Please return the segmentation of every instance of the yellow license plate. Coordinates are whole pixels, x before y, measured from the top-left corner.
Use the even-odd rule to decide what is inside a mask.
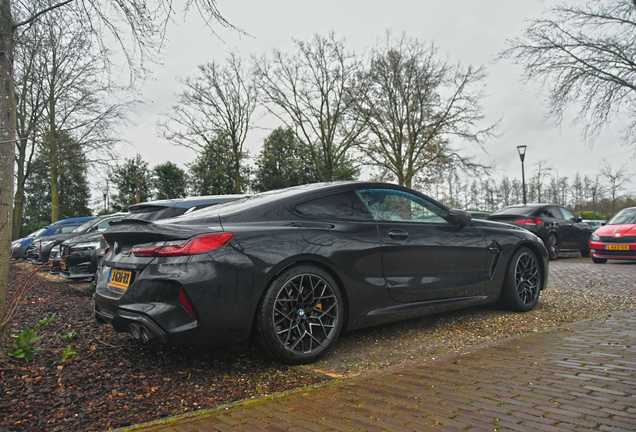
[[[61,261],[60,263],[60,267],[65,270],[66,270],[66,265],[64,261]]]
[[[629,250],[629,245],[606,245],[606,250]]]
[[[131,281],[132,272],[120,270],[112,269],[110,274],[109,281],[108,285],[112,287],[123,289],[127,289]]]

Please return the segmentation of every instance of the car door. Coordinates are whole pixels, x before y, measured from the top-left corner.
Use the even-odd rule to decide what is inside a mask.
[[[471,226],[460,226],[447,222],[448,212],[433,202],[421,196],[397,189],[382,188],[359,190],[358,194],[369,209],[377,223],[381,243],[382,267],[387,287],[393,299],[402,302],[418,302],[479,295],[483,292],[488,275],[487,264],[488,251],[486,241],[477,229]]]
[[[558,207],[563,216],[563,220],[560,223],[561,234],[564,240],[567,240],[567,247],[564,241],[562,248],[583,250],[581,249],[586,249],[589,236],[592,230],[588,225],[584,223],[568,209],[564,207]]]

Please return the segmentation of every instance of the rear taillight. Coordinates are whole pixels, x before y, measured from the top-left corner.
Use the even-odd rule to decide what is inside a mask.
[[[522,220],[517,220],[513,223],[519,224],[530,225],[538,225],[543,221],[536,219],[526,219]]]
[[[136,245],[132,250],[135,257],[167,257],[182,256],[198,254],[209,252],[221,248],[226,244],[234,237],[234,233],[216,233],[212,234],[206,234],[194,237],[187,240]]]
[[[110,249],[107,243],[106,242],[105,237],[102,235],[100,238],[100,248],[103,247],[103,251],[104,255],[108,253]]]

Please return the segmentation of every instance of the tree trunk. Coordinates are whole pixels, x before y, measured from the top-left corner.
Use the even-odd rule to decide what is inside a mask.
[[[57,78],[57,62],[56,51],[53,52],[51,75],[49,78],[49,86],[50,88],[48,97],[49,109],[49,126],[50,130],[48,143],[49,147],[50,177],[51,203],[51,224],[59,220],[59,159],[58,140],[59,136],[56,125],[56,95],[55,82]]]
[[[23,215],[25,198],[24,185],[23,181],[22,183],[18,182],[16,191],[14,199],[13,220],[12,233],[12,240],[16,239],[21,238],[21,226]]]
[[[13,37],[14,31],[11,10],[11,0],[0,0],[0,100],[4,102],[0,106],[0,317],[4,311],[6,304],[8,276],[10,261],[10,247],[12,228],[12,209],[14,178],[15,145],[14,141],[16,128],[16,98],[14,84],[13,55]],[[0,354],[4,353],[5,343],[7,339],[5,328],[0,324]]]
[[[50,161],[50,178],[51,200],[51,223],[55,222],[59,220],[59,208],[58,171],[59,166],[58,157],[58,146],[57,135],[52,128],[52,134],[51,132],[49,141]],[[54,128],[53,123],[50,127]]]
[[[18,169],[16,185],[16,190],[14,198],[14,204],[12,224],[12,241],[21,237],[20,233],[24,207],[25,195],[24,190],[26,177],[25,168],[26,157],[27,139],[21,138],[18,147],[18,154],[17,167]]]

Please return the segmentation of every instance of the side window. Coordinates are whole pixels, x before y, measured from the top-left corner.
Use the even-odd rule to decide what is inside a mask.
[[[560,219],[567,219],[567,217],[564,218],[559,208],[557,207],[549,207],[550,210],[553,214],[555,218]]]
[[[64,226],[59,229],[60,231],[60,233],[69,233],[74,231],[77,227],[78,226]],[[57,233],[57,230],[56,231]]]
[[[326,196],[301,203],[294,206],[295,212],[305,217],[318,218],[332,218],[348,220],[373,220],[368,210],[354,191],[350,191]]]
[[[552,208],[546,208],[542,210],[541,210],[539,214],[537,216],[543,217],[556,218],[555,214],[554,213],[551,209]]]
[[[567,209],[562,207],[560,210],[562,213],[564,217],[564,219],[575,222],[576,220],[576,216]]]
[[[449,224],[443,217],[447,212],[443,209],[429,201],[410,193],[391,189],[368,189],[357,191],[358,194],[376,220],[381,221],[403,221],[421,223]]]

